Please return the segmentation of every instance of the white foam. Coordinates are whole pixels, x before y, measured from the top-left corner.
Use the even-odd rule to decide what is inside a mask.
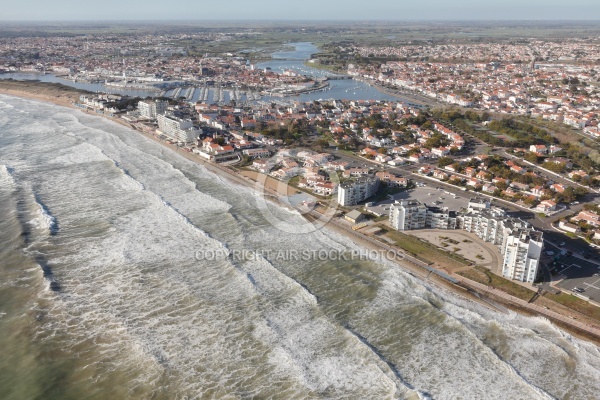
[[[262,398],[401,398],[415,395],[421,398],[543,398],[538,387],[556,397],[591,398],[600,390],[596,382],[600,356],[594,346],[572,339],[542,319],[499,314],[416,280],[392,266],[364,262],[333,265],[317,260],[308,262],[266,259],[239,261],[231,258],[232,250],[331,249],[358,249],[349,238],[325,230],[299,236],[274,229],[260,214],[248,189],[222,184],[211,174],[137,134],[82,114],[79,121],[69,117],[70,111],[46,124],[48,106],[31,105],[32,117],[16,116],[15,124],[34,128],[9,127],[0,137],[17,132],[29,148],[26,158],[17,143],[0,150],[28,184],[32,184],[60,219],[61,231],[45,249],[61,292],[39,294],[49,316],[36,325],[36,338],[72,351],[78,374],[88,373],[94,384],[112,384],[114,376],[123,377],[123,389],[139,397]],[[196,260],[196,251],[222,251],[222,258]],[[274,213],[298,222],[302,217],[275,208]]]
[[[0,101],[0,109],[14,109],[14,106],[10,104],[3,101]]]
[[[38,218],[35,220],[38,221],[38,226],[42,226],[46,229],[49,234],[53,235],[57,233],[59,229],[58,221],[50,212],[46,206],[41,201],[38,196],[34,196],[34,200],[38,208]]]
[[[312,390],[319,392],[328,390],[355,393],[365,393],[372,389],[378,391],[382,395],[386,394],[391,396],[399,390],[394,381],[383,372],[370,352],[360,341],[356,340],[343,329],[330,322],[319,310],[317,298],[304,287],[294,280],[278,271],[270,262],[259,256],[254,260],[241,265],[242,270],[252,277],[251,281],[265,299],[270,299],[265,313],[269,328],[269,334],[263,329],[259,331],[262,338],[268,335],[272,341],[271,345],[277,349],[272,356],[277,362],[282,359],[286,361],[284,365],[292,364],[297,374],[301,371],[300,380]],[[365,363],[364,357],[372,358],[371,363]]]
[[[109,159],[99,150],[99,149],[86,143],[80,143],[70,147],[67,151],[52,158],[51,163],[54,164],[58,164],[62,166],[68,166],[86,163],[101,162]]]
[[[9,186],[14,187],[16,186],[16,182],[14,177],[14,173],[13,169],[4,164],[0,164],[0,182],[1,182],[5,185],[11,185]]]

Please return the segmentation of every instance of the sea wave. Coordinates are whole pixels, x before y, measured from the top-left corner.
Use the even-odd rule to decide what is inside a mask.
[[[95,118],[91,128],[85,125],[92,117],[83,115],[80,122],[63,116],[53,121],[64,126],[47,134],[53,109],[31,103],[32,117],[15,117],[18,124],[26,125],[36,118],[41,122],[33,128],[0,132],[0,138],[18,131],[19,139],[0,149],[0,156],[7,155],[19,173],[18,186],[38,188],[35,206],[27,189],[19,198],[29,219],[39,210],[45,233],[56,220],[50,210],[60,216],[61,230],[56,237],[30,240],[31,250],[44,257],[37,263],[48,284],[39,297],[47,303],[49,317],[35,322],[36,338],[44,336],[44,348],[64,351],[73,362],[75,373],[94,390],[118,386],[133,397],[262,398],[460,398],[545,398],[535,387],[559,397],[594,398],[600,355],[595,347],[558,333],[546,320],[497,313],[412,277],[391,264],[365,262],[345,263],[286,261],[261,257],[240,261],[227,257],[212,261],[194,259],[195,250],[223,251],[262,249],[359,249],[349,238],[326,230],[303,235],[281,232],[266,223],[247,188],[221,183],[211,173],[137,134]],[[295,222],[302,217],[274,207],[275,211]],[[535,375],[558,376],[554,381],[539,379]],[[495,334],[504,348],[491,344]],[[8,169],[0,171],[0,179],[6,179]]]
[[[43,203],[39,195],[34,193],[34,200],[39,210],[38,215],[40,216],[36,219],[42,224],[42,226],[46,227],[50,235],[56,235],[59,231],[59,225],[58,221],[54,215],[50,211],[47,206]]]
[[[13,187],[16,186],[16,181],[14,175],[14,169],[6,165],[2,164],[0,164],[0,182],[2,182]]]
[[[353,393],[359,397],[369,394],[378,393],[380,397],[393,397],[411,390],[401,382],[397,381],[392,374],[386,372],[370,348],[349,334],[347,330],[331,321],[320,310],[318,299],[307,287],[275,268],[270,261],[259,255],[252,260],[239,266],[266,302],[264,316],[267,322],[267,330],[263,327],[255,332],[263,338],[269,338],[272,349],[272,362],[279,367],[287,365],[308,388],[319,393],[328,392],[340,396],[344,393]],[[373,361],[365,365],[366,359]],[[362,368],[357,366],[363,362]]]

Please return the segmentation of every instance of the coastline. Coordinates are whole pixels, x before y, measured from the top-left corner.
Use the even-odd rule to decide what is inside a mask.
[[[446,290],[468,301],[473,301],[493,310],[502,312],[505,306],[525,315],[534,315],[546,317],[553,323],[577,337],[600,344],[600,330],[586,329],[586,324],[569,320],[566,316],[548,310],[544,310],[538,305],[526,305],[497,290],[493,291],[468,279],[439,270],[460,282],[460,285],[442,277],[423,267],[410,261],[411,256],[407,255],[406,261],[401,263],[397,261],[393,262],[404,271],[421,280],[431,287]],[[194,154],[178,148],[163,141],[151,134],[139,131],[122,119],[94,113],[133,130],[154,141],[178,153],[189,160],[203,166],[212,172],[234,183],[243,185],[261,193],[278,206],[290,207],[280,201],[278,196],[285,196],[289,194],[289,190],[295,190],[284,183],[274,180],[277,184],[272,186],[268,184],[264,187],[259,183],[238,171],[203,160]],[[0,81],[0,94],[53,104],[83,111],[73,104],[83,92],[76,89],[72,90],[55,85],[43,85],[38,82]],[[351,230],[349,226],[345,227],[332,220],[324,226],[330,230],[344,236],[358,245],[369,250],[389,250],[390,246],[369,236]],[[307,219],[318,218],[314,212],[303,216]],[[398,249],[393,249],[398,254],[405,254]]]

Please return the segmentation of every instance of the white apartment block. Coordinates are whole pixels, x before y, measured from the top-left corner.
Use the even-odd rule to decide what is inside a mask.
[[[407,230],[428,228],[437,229],[455,229],[457,225],[457,216],[456,212],[447,210],[449,208],[429,207],[417,201],[401,201],[394,204],[390,207],[390,220],[392,227],[397,230]]]
[[[538,231],[534,231],[530,229],[520,229],[507,237],[506,244],[504,248],[504,257],[502,273],[505,278],[526,282],[533,283],[537,277],[540,258],[542,253],[543,243],[542,233]]]
[[[460,228],[475,234],[485,241],[495,244],[499,249],[503,257],[502,272],[503,276],[509,279],[533,283],[537,277],[539,264],[543,246],[543,234],[531,228],[528,223],[519,219],[507,217],[504,211],[498,208],[490,208],[489,201],[472,199],[465,213],[450,212],[447,208],[429,207],[417,201],[401,201],[392,205],[390,209],[390,223],[393,228],[400,231],[425,228],[440,229],[453,229]]]
[[[167,110],[168,102],[161,100],[154,101],[150,100],[143,100],[138,102],[138,110],[141,116],[152,119],[156,119],[158,114],[165,114]]]
[[[426,227],[427,211],[427,207],[423,204],[417,201],[405,201],[403,200],[398,203],[394,203],[390,208],[390,222],[393,228],[399,231],[417,229],[422,229]]]
[[[365,176],[354,180],[342,183],[339,187],[338,192],[338,204],[342,206],[350,206],[355,205],[364,200],[376,194],[379,188],[380,182],[379,177],[369,176]]]
[[[172,116],[159,114],[157,117],[159,129],[163,134],[178,142],[189,143],[194,141],[202,131],[194,129],[192,120],[179,118]]]
[[[436,207],[427,207],[426,220],[426,226],[432,229],[456,229],[457,225],[457,213],[454,211],[450,211],[447,207],[442,208]]]

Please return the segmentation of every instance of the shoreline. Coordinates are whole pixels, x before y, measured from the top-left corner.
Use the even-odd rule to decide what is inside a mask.
[[[545,310],[538,305],[526,304],[522,301],[496,289],[491,290],[483,285],[447,271],[430,267],[426,268],[423,263],[401,250],[365,234],[352,230],[331,218],[324,227],[345,237],[360,247],[378,251],[392,251],[404,257],[404,262],[393,261],[394,265],[431,287],[441,289],[470,302],[475,302],[494,311],[505,312],[503,305],[524,315],[532,315],[544,317],[570,334],[584,340],[600,344],[600,329],[594,328],[577,320],[573,321],[566,316],[551,310]],[[190,161],[197,163],[218,176],[228,180],[235,184],[240,184],[266,196],[273,204],[299,211],[280,201],[279,196],[287,196],[290,190],[297,190],[283,182],[277,181],[274,189],[269,184],[263,185],[238,171],[202,159],[193,153],[178,148],[163,141],[149,133],[143,132],[118,117],[110,117],[106,115],[87,112],[87,114],[105,118],[128,128],[178,153]],[[67,89],[55,86],[46,86],[40,94],[40,87],[34,82],[25,83],[4,81],[15,87],[7,88],[0,80],[0,94],[44,102],[85,112],[81,108],[74,106],[73,102],[77,100],[82,91]],[[302,216],[310,222],[323,215],[316,210]],[[444,274],[457,281],[456,283],[438,274],[433,269]]]

